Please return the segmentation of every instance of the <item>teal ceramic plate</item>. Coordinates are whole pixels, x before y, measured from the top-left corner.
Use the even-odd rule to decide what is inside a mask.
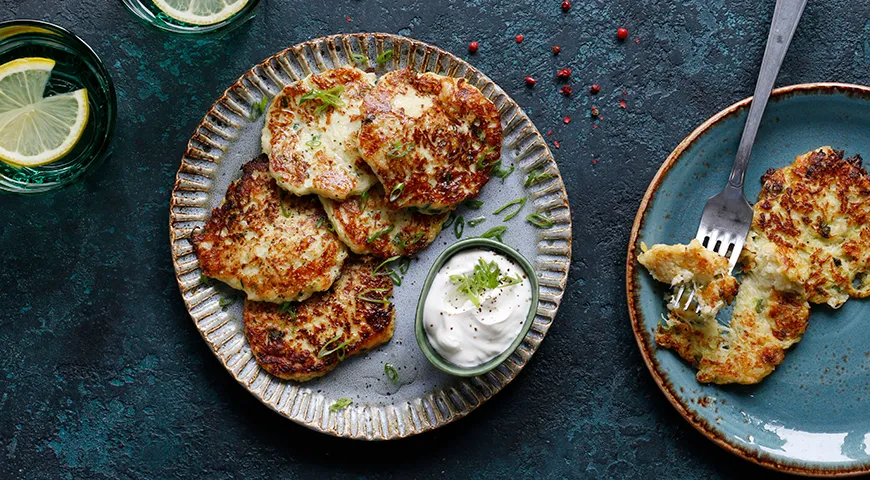
[[[758,386],[703,386],[696,381],[694,369],[671,351],[656,348],[652,333],[665,310],[663,285],[657,283],[635,262],[640,243],[686,243],[693,237],[706,199],[720,190],[727,180],[749,106],[748,98],[725,109],[700,126],[675,149],[654,178],[642,201],[630,240],[627,267],[628,304],[633,328],[642,354],[656,382],[674,406],[697,429],[720,446],[744,458],[770,468],[793,473],[824,476],[851,475],[870,472],[870,329],[870,301],[853,299],[839,310],[813,305],[809,327],[802,341],[788,352],[783,363]],[[766,170],[791,164],[797,155],[828,144],[851,155],[857,153],[870,156],[870,87],[838,84],[804,84],[776,89],[772,95],[752,155],[746,183],[747,198],[756,199],[761,188],[760,177]]]

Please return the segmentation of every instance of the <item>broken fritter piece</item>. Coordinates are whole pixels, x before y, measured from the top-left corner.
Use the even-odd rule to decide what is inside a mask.
[[[268,172],[268,159],[262,155],[243,166],[242,176],[231,184],[221,206],[214,209],[204,228],[193,235],[192,240],[204,275],[219,280],[246,293],[248,299],[280,303],[306,299],[316,292],[327,290],[335,281],[348,254],[346,248],[336,235],[324,226],[327,218],[316,196],[297,197],[282,192]]]
[[[243,317],[246,336],[258,364],[269,373],[283,379],[306,381],[326,374],[347,357],[373,348],[390,340],[394,329],[394,309],[388,298],[392,295],[393,283],[387,276],[374,274],[374,261],[370,258],[351,258],[346,262],[338,279],[329,291],[317,294],[302,302],[282,305],[261,302],[245,301]]]

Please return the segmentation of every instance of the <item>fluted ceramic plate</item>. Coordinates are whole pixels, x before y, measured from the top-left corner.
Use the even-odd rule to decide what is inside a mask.
[[[665,286],[657,283],[635,262],[641,240],[650,246],[657,243],[687,243],[695,234],[706,199],[721,190],[728,178],[751,99],[746,99],[723,110],[696,129],[670,155],[653,180],[641,204],[630,241],[627,268],[628,306],[638,346],[655,380],[676,409],[703,434],[722,447],[746,459],[785,472],[819,476],[848,475],[870,472],[870,334],[867,327],[870,316],[870,299],[850,299],[839,311],[813,304],[808,328],[801,342],[787,351],[783,363],[757,386],[698,384],[695,369],[673,352],[656,346],[653,334],[665,309]],[[870,158],[870,87],[838,84],[806,84],[780,88],[773,92],[758,134],[746,179],[746,198],[757,199],[761,187],[760,178],[768,168],[780,168],[792,163],[796,156],[825,145]]]
[[[566,285],[571,253],[571,222],[566,192],[556,164],[543,138],[518,105],[487,77],[452,54],[418,41],[387,34],[352,34],[327,37],[301,43],[265,60],[243,75],[214,104],[193,135],[181,163],[171,199],[170,230],[173,260],[182,296],[197,329],[231,375],[268,407],[300,424],[332,435],[370,440],[395,439],[434,429],[466,415],[514,379],[536,350],[553,321]],[[466,225],[463,238],[478,235],[503,222],[491,213],[500,206],[523,195],[530,198],[520,215],[506,224],[505,243],[517,249],[536,266],[540,283],[540,300],[535,321],[520,347],[497,369],[485,375],[468,379],[449,376],[432,367],[418,348],[414,333],[414,318],[417,300],[430,265],[443,249],[457,240],[452,228],[445,230],[432,245],[415,257],[402,285],[395,288],[396,328],[392,341],[365,354],[351,357],[323,378],[304,383],[280,380],[258,367],[243,332],[241,295],[221,285],[201,284],[199,264],[189,239],[193,230],[204,225],[212,209],[220,204],[231,181],[239,177],[241,165],[261,152],[260,135],[264,118],[255,118],[253,105],[276,95],[284,86],[310,74],[351,63],[351,54],[364,55],[374,67],[378,56],[389,49],[395,52],[387,63],[375,67],[377,75],[405,67],[463,78],[479,88],[499,109],[504,133],[502,164],[516,166],[516,171],[503,182],[493,177],[480,194],[485,206],[480,210],[456,211],[467,218],[486,216],[487,220],[474,228]],[[554,177],[527,189],[522,183],[533,168],[549,171]],[[549,216],[555,226],[541,230],[523,220],[526,215],[535,212]],[[395,385],[384,375],[384,364],[389,362],[399,370],[399,382]],[[331,413],[329,408],[338,398],[350,398],[354,402],[346,408]]]

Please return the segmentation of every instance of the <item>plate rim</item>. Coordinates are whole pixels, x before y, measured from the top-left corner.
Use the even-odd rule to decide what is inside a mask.
[[[725,450],[741,458],[775,471],[813,477],[845,477],[862,475],[870,473],[870,462],[845,469],[839,466],[835,469],[805,466],[777,462],[767,455],[760,456],[737,445],[729,443],[727,439],[704,421],[693,414],[674,392],[670,383],[664,379],[657,369],[657,363],[653,359],[654,352],[650,352],[644,339],[645,330],[641,322],[641,316],[636,300],[635,279],[639,270],[637,264],[638,237],[650,205],[661,183],[671,168],[689,147],[714,126],[726,118],[736,114],[748,107],[752,100],[751,96],[734,103],[710,117],[697,127],[677,145],[660,167],[645,192],[634,220],[628,245],[626,265],[626,290],[627,302],[632,331],[644,362],[656,384],[670,403],[688,423],[708,439]],[[824,93],[831,94],[856,94],[870,99],[870,86],[833,82],[811,82],[780,87],[771,92],[771,100],[790,97],[800,94]]]
[[[182,156],[171,193],[169,208],[169,230],[170,250],[177,283],[188,314],[197,330],[218,361],[241,386],[271,410],[301,426],[336,437],[363,440],[389,440],[408,437],[436,429],[464,417],[495,395],[516,377],[536,351],[554,321],[566,289],[572,256],[572,220],[568,197],[558,164],[543,136],[522,108],[501,87],[471,64],[454,54],[425,42],[396,34],[373,32],[354,32],[323,36],[296,43],[269,56],[245,72],[218,97],[195,128]],[[231,358],[223,358],[191,312],[195,306],[187,296],[200,282],[184,282],[181,275],[190,274],[190,261],[182,265],[181,258],[192,255],[189,250],[179,248],[175,243],[188,237],[193,227],[180,228],[176,223],[192,223],[184,209],[191,207],[190,200],[182,200],[178,192],[205,192],[207,200],[212,189],[207,186],[192,190],[182,187],[182,174],[205,176],[211,181],[207,168],[192,163],[188,160],[218,164],[217,157],[196,150],[194,142],[202,143],[202,130],[215,133],[211,120],[227,117],[218,107],[244,117],[241,108],[246,101],[253,104],[257,98],[235,92],[251,87],[264,96],[271,94],[257,75],[266,76],[274,83],[279,84],[267,70],[273,62],[284,68],[287,76],[298,75],[281,63],[282,57],[310,52],[315,61],[301,64],[304,76],[320,71],[324,62],[337,62],[337,48],[352,54],[360,51],[368,57],[373,42],[375,55],[388,44],[400,52],[389,60],[395,68],[399,55],[411,57],[419,50],[425,53],[422,71],[429,71],[429,56],[433,54],[438,74],[465,79],[479,88],[498,106],[503,121],[503,110],[514,113],[505,127],[505,139],[512,128],[517,130],[516,149],[535,153],[527,161],[530,168],[542,167],[554,174],[554,178],[527,192],[533,203],[540,198],[556,197],[545,205],[538,205],[537,211],[545,212],[564,209],[551,233],[537,233],[536,256],[562,256],[560,260],[542,259],[535,262],[536,270],[557,273],[557,277],[541,282],[541,297],[552,306],[539,303],[536,321],[540,331],[532,329],[515,352],[501,366],[484,376],[470,378],[435,393],[431,392],[404,403],[411,413],[401,419],[410,425],[394,427],[386,409],[393,408],[393,418],[401,415],[397,403],[366,404],[354,415],[341,411],[335,416],[307,418],[305,414],[313,408],[325,409],[315,398],[301,406],[298,413],[293,415],[278,408],[281,399],[267,400],[265,391],[256,391],[253,387],[260,377],[259,370],[249,379],[242,378],[242,371],[236,372],[229,365]],[[491,388],[469,405],[462,396],[464,384],[474,380]],[[557,253],[541,251],[540,242],[545,240],[563,241],[566,245]],[[464,405],[462,410],[451,409],[455,404],[451,392]],[[384,410],[384,418],[372,419],[379,408]],[[519,156],[515,161],[518,173],[522,174]],[[329,50],[325,61],[321,46]],[[447,408],[449,415],[445,420],[442,408]],[[352,428],[357,422],[360,426],[355,433]],[[544,284],[551,290],[544,295]],[[356,49],[351,48],[351,40],[356,42]],[[295,382],[297,389],[305,383]],[[417,69],[417,61],[410,65]],[[428,400],[432,405],[422,405]],[[339,421],[343,431],[338,431]]]

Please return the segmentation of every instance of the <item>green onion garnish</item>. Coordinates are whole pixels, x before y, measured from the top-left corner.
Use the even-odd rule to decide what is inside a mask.
[[[360,300],[372,303],[376,303],[388,305],[392,302],[389,300],[382,298],[378,298],[367,296],[368,294],[373,293],[384,293],[390,290],[387,288],[374,288],[365,290],[359,294],[358,294],[357,298]]]
[[[291,217],[291,213],[286,207],[283,201],[280,204],[280,208],[282,216],[286,218],[290,218]]]
[[[492,213],[499,214],[503,211],[515,205],[519,205],[519,207],[514,211],[506,216],[504,219],[505,222],[511,219],[519,213],[519,212],[524,206],[527,200],[526,196],[521,198],[516,199],[504,205]]]
[[[362,65],[366,67],[369,65],[369,61],[367,57],[363,55],[351,53],[351,57],[353,61],[357,64]]]
[[[483,170],[489,167],[494,165],[500,161],[500,158],[494,161],[489,163],[486,162],[486,157],[492,152],[497,149],[491,145],[484,150],[478,158],[476,162],[476,166],[478,170]]]
[[[376,63],[380,66],[382,66],[387,62],[391,60],[393,56],[393,50],[389,49],[380,54],[376,59]]]
[[[330,412],[335,412],[343,409],[347,407],[354,402],[349,398],[340,398],[328,408]]]
[[[514,172],[516,167],[512,165],[507,169],[502,166],[500,162],[492,171],[492,174],[497,177],[501,178],[501,179],[504,184],[505,179]]]
[[[322,104],[316,108],[314,112],[316,114],[320,114],[332,107],[340,108],[346,106],[345,102],[340,99],[340,95],[344,92],[344,85],[339,85],[337,86],[325,91],[314,88],[309,92],[299,97],[298,103],[301,104],[310,100],[319,100]]]
[[[467,225],[470,227],[474,227],[482,223],[487,219],[484,219],[486,218],[481,216],[467,221]]]
[[[461,237],[464,231],[465,222],[463,216],[458,216],[455,221],[454,228],[454,232],[457,239]]]
[[[367,190],[360,195],[359,204],[360,211],[363,212],[365,211],[369,197],[369,191]]]
[[[483,202],[479,200],[475,199],[466,199],[461,203],[465,206],[472,209],[479,209],[483,206]]]
[[[526,219],[528,222],[540,228],[551,228],[554,224],[550,219],[543,215],[536,213],[527,216]]]
[[[402,143],[397,141],[393,145],[390,151],[388,151],[386,155],[391,158],[400,158],[405,156],[411,152],[416,148],[415,144],[411,142]]]
[[[306,143],[307,146],[312,149],[320,147],[322,144],[320,140],[320,135],[313,135],[311,140],[307,142]]]
[[[296,305],[292,302],[285,302],[280,304],[279,309],[278,308],[279,313],[289,313],[296,320]]]
[[[446,229],[447,228],[453,224],[456,218],[456,216],[455,212],[450,212],[447,219],[445,221],[442,225],[442,229]]]
[[[501,242],[503,242],[502,236],[506,231],[508,227],[506,226],[498,226],[490,229],[481,235],[482,238],[494,238]]]
[[[397,384],[399,380],[399,374],[395,367],[390,363],[385,363],[384,368],[384,373],[392,383]]]
[[[554,177],[554,175],[550,173],[541,172],[540,168],[529,172],[528,176],[524,184],[525,187],[529,187]]]
[[[390,193],[389,200],[392,202],[396,201],[401,195],[403,193],[405,186],[404,182],[398,184],[392,189]]]
[[[255,120],[261,117],[265,111],[269,101],[269,99],[265,97],[258,102],[253,104],[251,108],[251,117]]]
[[[367,237],[366,242],[367,243],[372,243],[383,235],[389,233],[393,230],[394,226],[391,225],[379,231],[378,231]]]
[[[234,303],[234,299],[232,298],[220,298],[219,301],[219,306],[221,307],[225,307]]]
[[[373,272],[377,273],[379,270],[387,264],[402,258],[401,256],[397,255],[389,258],[385,260],[377,266],[374,268]]]
[[[455,275],[451,275],[449,278],[452,283],[457,286],[457,290],[468,297],[474,305],[478,308],[480,307],[480,295],[485,291],[517,284],[522,282],[522,278],[518,274],[514,277],[502,274],[499,265],[494,261],[486,262],[480,257],[471,274]]]
[[[340,339],[343,334],[339,333],[325,344],[321,349],[318,354],[318,358],[321,358],[343,349],[350,343],[350,340],[340,343],[335,348],[329,349],[330,345]],[[338,356],[340,360],[343,360],[345,352],[341,352]]]
[[[403,257],[401,261],[400,259],[399,266],[399,270],[403,275],[407,273],[409,269],[411,261],[411,259],[406,257]]]
[[[211,284],[211,278],[208,277],[203,274],[201,274],[199,279],[200,283],[207,286]]]

